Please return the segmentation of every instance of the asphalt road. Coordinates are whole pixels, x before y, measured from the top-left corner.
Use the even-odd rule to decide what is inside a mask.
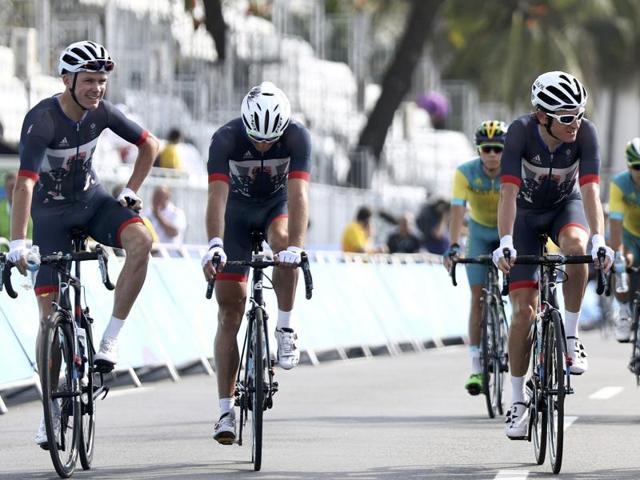
[[[100,403],[97,448],[91,472],[76,471],[75,478],[110,479],[235,479],[252,477],[264,479],[497,479],[552,478],[548,463],[537,467],[533,457],[533,446],[525,441],[509,441],[504,435],[502,418],[488,419],[482,397],[469,397],[463,388],[468,366],[467,348],[458,346],[388,357],[328,362],[315,367],[303,365],[289,372],[277,371],[280,390],[266,415],[262,472],[252,472],[250,445],[220,446],[210,438],[217,411],[214,377],[198,374],[186,376],[177,384],[169,380],[146,382],[143,388],[117,387]],[[566,412],[568,416],[562,479],[640,479],[640,392],[626,366],[630,346],[604,339],[596,332],[583,334],[591,366],[589,373],[574,379],[575,394],[567,398]],[[9,413],[0,417],[0,479],[57,478],[48,455],[32,443],[42,410],[38,401],[16,403],[9,401]]]

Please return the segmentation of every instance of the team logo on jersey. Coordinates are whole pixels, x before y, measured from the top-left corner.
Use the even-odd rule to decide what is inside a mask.
[[[58,146],[63,147],[68,147],[69,145],[69,143],[66,137],[63,137],[63,138],[60,142]]]
[[[530,163],[536,165],[541,165],[542,163],[539,155],[535,155],[532,159],[531,157]]]
[[[246,151],[244,155],[243,156],[244,159],[249,159],[253,158],[253,154],[249,151]]]
[[[477,177],[474,181],[474,183],[478,186],[482,186],[483,182],[483,180],[479,177]]]

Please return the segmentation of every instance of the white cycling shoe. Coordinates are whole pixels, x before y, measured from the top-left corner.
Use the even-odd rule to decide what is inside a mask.
[[[529,409],[526,403],[522,402],[514,402],[511,406],[506,415],[506,421],[505,432],[507,437],[512,440],[522,440],[527,437],[529,424]]]
[[[576,337],[567,337],[567,352],[571,360],[570,371],[571,375],[580,375],[584,373],[588,370],[588,363],[587,356],[583,343]]]
[[[275,333],[277,344],[277,356],[280,367],[286,370],[294,368],[299,363],[300,353],[297,344],[297,335],[292,328],[276,328]]]
[[[105,373],[111,372],[118,360],[118,339],[114,337],[104,337],[101,342],[99,350],[94,357],[94,363],[98,372]]]
[[[48,450],[49,448],[45,422],[44,413],[41,419],[37,434],[36,434],[35,438],[35,443],[43,449]],[[61,413],[59,404],[56,400],[53,404],[54,424],[54,430],[56,438],[59,438],[60,434],[61,424]]]
[[[631,331],[631,319],[627,316],[623,316],[622,313],[615,323],[615,336],[617,341],[621,343],[627,343],[630,341]]]
[[[214,427],[213,439],[223,445],[229,445],[233,444],[236,438],[236,424],[235,413],[232,409],[231,411],[223,413]]]

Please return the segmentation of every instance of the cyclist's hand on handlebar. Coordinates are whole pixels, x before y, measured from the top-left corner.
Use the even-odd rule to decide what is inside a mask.
[[[493,251],[492,258],[495,265],[499,269],[504,273],[509,273],[509,271],[514,264],[517,256],[517,252],[513,246],[512,235],[506,235],[501,238],[499,247]],[[505,251],[509,252],[509,261],[505,257]]]
[[[26,241],[23,239],[19,239],[17,240],[13,240],[9,242],[9,247],[10,251],[7,253],[6,258],[9,262],[13,263],[22,275],[26,275],[27,264],[26,261],[26,257],[30,250],[26,246]]]
[[[216,237],[209,241],[209,249],[203,257],[201,262],[204,274],[207,281],[211,280],[224,266],[227,260],[227,256],[223,248],[223,244],[221,238]],[[217,268],[213,265],[212,260],[217,253],[219,260]]]
[[[280,266],[287,267],[295,267],[300,264],[301,260],[301,256],[303,249],[299,247],[295,246],[290,246],[285,250],[279,252],[277,256],[277,261]]]
[[[460,251],[460,246],[456,243],[452,243],[443,255],[443,263],[446,269],[450,271],[453,264],[453,259],[458,258]]]
[[[132,190],[127,187],[125,187],[117,197],[118,202],[123,206],[131,209],[137,212],[142,209],[142,199]]]
[[[591,255],[593,259],[595,268],[603,268],[605,272],[608,272],[612,265],[614,260],[614,252],[610,247],[606,245],[605,241],[602,235],[598,234],[594,234],[591,240],[592,246]],[[600,248],[604,248],[605,252],[604,264],[602,266],[598,256],[598,252]]]

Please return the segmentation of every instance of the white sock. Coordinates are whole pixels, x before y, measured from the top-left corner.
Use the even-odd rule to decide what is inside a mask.
[[[292,310],[287,312],[278,309],[277,328],[280,329],[286,328],[293,329],[293,323],[291,318],[292,314]]]
[[[481,372],[482,368],[480,362],[480,350],[478,345],[469,345],[469,354],[471,361],[471,374],[476,374]]]
[[[512,403],[519,402],[524,402],[525,398],[525,376],[515,376],[511,375],[512,393]]]
[[[565,319],[564,317],[565,325],[565,333],[566,337],[574,337],[578,338],[578,326],[580,315],[580,311],[574,313],[567,310],[565,310]]]
[[[234,398],[228,397],[226,398],[220,398],[219,401],[220,414],[222,415],[223,414],[229,412],[234,415],[235,415],[234,408],[235,402]]]
[[[110,321],[105,330],[102,338],[109,337],[117,338],[118,335],[122,327],[124,326],[125,320],[116,318],[115,316],[112,316]]]

